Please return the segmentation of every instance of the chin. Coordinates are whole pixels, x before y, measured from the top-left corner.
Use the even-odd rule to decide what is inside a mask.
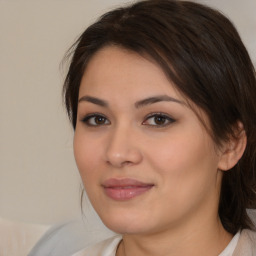
[[[144,233],[147,231],[148,227],[145,220],[140,220],[142,219],[137,217],[141,215],[139,215],[123,214],[119,213],[115,213],[114,215],[105,214],[103,215],[99,215],[102,221],[106,227],[115,232],[119,234],[135,234]]]
[[[114,232],[118,234],[123,234],[121,235],[128,234],[138,234],[147,233],[147,230],[144,228],[143,227],[134,225],[130,223],[107,223],[103,222],[106,226],[108,228]]]

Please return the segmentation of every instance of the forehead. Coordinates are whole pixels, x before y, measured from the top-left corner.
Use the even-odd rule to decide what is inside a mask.
[[[81,81],[80,90],[80,94],[85,92],[106,93],[111,89],[113,94],[113,92],[125,92],[130,95],[134,92],[137,94],[159,94],[170,94],[179,98],[183,98],[171,81],[167,77],[158,64],[150,58],[146,56],[142,56],[135,52],[116,46],[106,46],[95,53],[88,63]]]

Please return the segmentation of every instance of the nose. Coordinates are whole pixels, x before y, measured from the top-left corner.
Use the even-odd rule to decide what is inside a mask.
[[[106,149],[106,159],[107,163],[115,167],[120,168],[124,166],[131,165],[135,165],[141,162],[142,160],[142,153],[139,148],[138,142],[138,138],[136,136],[135,132],[130,129],[118,127],[116,127],[111,133],[111,134],[108,139],[108,143]]]

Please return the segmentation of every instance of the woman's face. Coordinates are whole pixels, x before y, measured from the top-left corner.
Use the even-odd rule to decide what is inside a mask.
[[[82,79],[79,94],[77,122],[74,139],[74,146],[75,158],[88,196],[99,216],[109,228],[119,233],[137,234],[142,233],[146,234],[193,223],[202,223],[205,218],[217,218],[221,173],[218,169],[221,155],[217,150],[214,143],[194,112],[188,106],[185,99],[181,96],[156,64],[132,52],[113,46],[108,46],[96,53],[89,63]],[[208,125],[207,117],[202,113],[202,117]]]

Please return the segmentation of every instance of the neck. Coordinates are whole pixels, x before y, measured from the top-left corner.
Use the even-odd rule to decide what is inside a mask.
[[[116,256],[132,256],[130,255],[143,256],[145,255],[150,256],[179,256],[186,255],[195,256],[202,255],[202,252],[206,252],[207,256],[215,256],[220,254],[228,244],[232,238],[232,235],[225,231],[219,219],[217,219],[215,223],[209,224],[209,222],[204,223],[198,223],[194,228],[188,229],[170,229],[155,234],[139,235],[124,235],[123,239],[118,248]]]

